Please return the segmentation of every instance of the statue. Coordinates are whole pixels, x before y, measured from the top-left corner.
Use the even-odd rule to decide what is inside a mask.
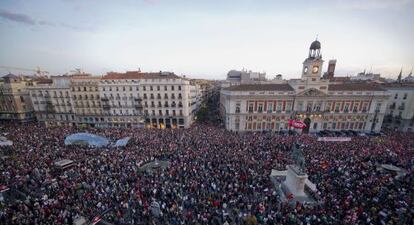
[[[305,173],[306,172],[305,163],[305,158],[304,158],[302,150],[299,144],[297,143],[295,143],[292,147],[292,155],[296,165],[299,171],[297,172],[301,173]]]

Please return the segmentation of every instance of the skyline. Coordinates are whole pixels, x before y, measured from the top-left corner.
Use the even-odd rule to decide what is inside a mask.
[[[20,0],[0,2],[0,40],[2,51],[0,55],[0,65],[5,66],[33,68],[38,66],[54,75],[61,75],[77,68],[95,75],[101,75],[110,71],[123,72],[128,70],[157,71],[170,71],[193,78],[225,79],[227,72],[233,69],[240,70],[244,68],[259,72],[266,72],[269,79],[280,73],[287,79],[300,77],[303,61],[307,56],[310,43],[318,37],[322,44],[322,50],[325,72],[328,59],[338,59],[336,76],[354,75],[366,69],[388,78],[396,78],[402,66],[404,75],[409,73],[414,63],[414,46],[411,40],[414,34],[410,21],[414,21],[414,0],[317,1],[310,4],[305,1],[297,1],[289,3],[264,0],[259,2],[250,0],[234,1],[173,1],[153,0],[125,1],[122,5],[103,1],[90,1],[86,2],[75,0],[47,1],[38,1],[34,2]],[[2,70],[2,76],[8,71]]]

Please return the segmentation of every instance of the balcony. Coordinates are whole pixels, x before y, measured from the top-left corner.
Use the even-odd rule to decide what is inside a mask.
[[[102,106],[104,110],[110,110],[111,108],[111,106],[109,105],[104,105]]]
[[[405,108],[405,106],[399,106],[398,109],[400,110],[404,110]]]
[[[140,104],[136,104],[135,106],[134,104],[135,109],[139,110],[143,109],[143,106]]]
[[[104,98],[101,98],[101,102],[102,101],[106,102],[110,100],[106,97],[102,97]]]

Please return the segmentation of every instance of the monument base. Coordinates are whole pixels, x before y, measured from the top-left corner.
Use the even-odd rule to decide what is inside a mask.
[[[287,189],[289,192],[295,196],[305,196],[305,185],[307,178],[308,180],[308,176],[307,174],[300,171],[298,167],[294,165],[288,165],[287,167],[287,171],[286,180],[283,184]]]
[[[287,170],[283,171],[272,171],[270,178],[272,182],[276,187],[279,193],[279,195],[282,201],[286,201],[294,203],[299,202],[303,203],[304,202],[312,204],[316,204],[317,202],[307,191],[313,192],[317,191],[314,184],[309,181],[306,173],[300,171],[296,165],[288,165]],[[308,189],[306,191],[305,188],[307,185]]]

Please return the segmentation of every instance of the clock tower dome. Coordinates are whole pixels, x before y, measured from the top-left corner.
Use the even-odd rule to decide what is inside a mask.
[[[303,63],[302,78],[302,80],[313,81],[319,81],[321,77],[321,74],[323,63],[321,51],[321,43],[316,39],[315,41],[311,43],[309,50],[309,54],[308,56]]]

